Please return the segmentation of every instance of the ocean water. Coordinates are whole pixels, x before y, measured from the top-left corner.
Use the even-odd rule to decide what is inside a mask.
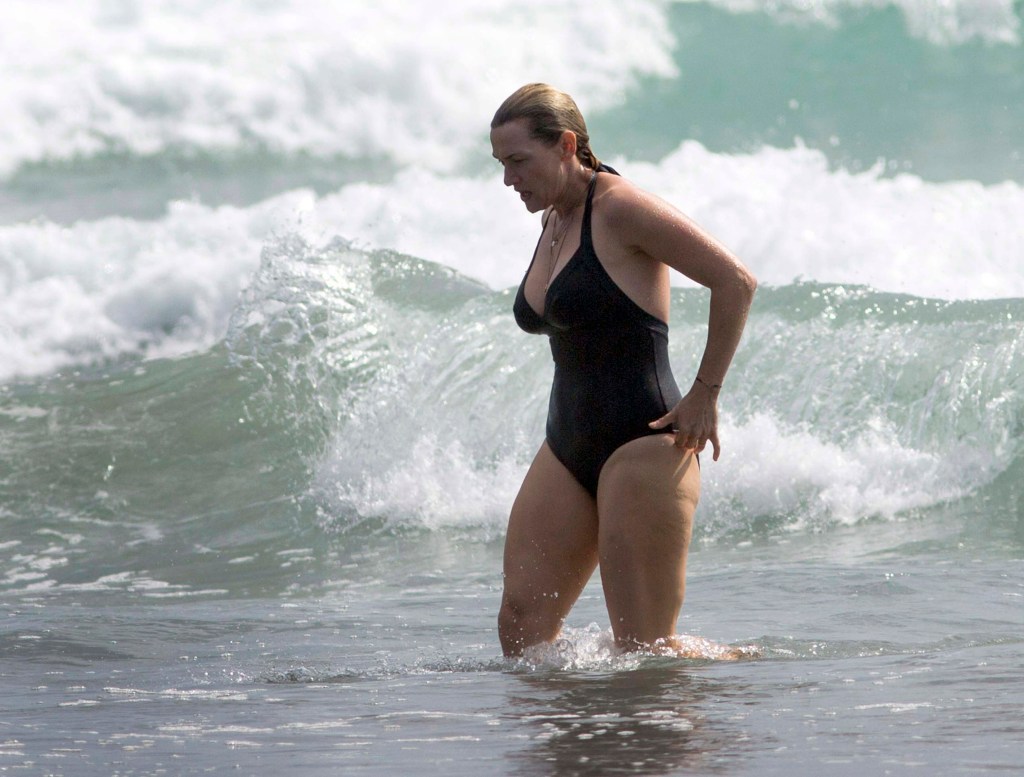
[[[1024,5],[1018,0],[517,0],[379,1],[4,0],[0,35],[0,423],[0,773],[52,775],[346,774],[543,775],[932,775],[1024,772],[1024,493]],[[762,282],[721,403],[722,459],[706,467],[680,632],[757,651],[740,663],[614,654],[599,585],[591,581],[557,644],[516,662],[502,659],[496,632],[504,526],[512,499],[542,435],[551,364],[545,341],[518,332],[510,308],[539,226],[502,185],[487,140],[489,117],[509,91],[535,79],[570,90],[587,113],[596,153],[706,226],[745,261]],[[687,382],[703,346],[707,292],[676,277],[670,326],[673,369]]]

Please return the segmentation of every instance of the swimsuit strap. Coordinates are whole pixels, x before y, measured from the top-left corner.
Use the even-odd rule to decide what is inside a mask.
[[[593,247],[591,231],[592,198],[596,189],[597,173],[602,172],[609,173],[617,176],[620,175],[615,169],[601,162],[592,175],[589,185],[581,227],[581,247],[585,246],[590,249],[590,253],[596,257],[596,253]]]
[[[587,251],[591,254],[595,255],[592,241],[591,228],[592,202],[594,193],[596,189],[597,171],[594,171],[588,189],[581,226],[580,248]]]

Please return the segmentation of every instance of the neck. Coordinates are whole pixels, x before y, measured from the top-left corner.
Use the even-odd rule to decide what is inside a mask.
[[[561,194],[552,205],[561,218],[566,218],[583,203],[587,195],[587,191],[594,172],[576,163],[567,177],[565,185]]]

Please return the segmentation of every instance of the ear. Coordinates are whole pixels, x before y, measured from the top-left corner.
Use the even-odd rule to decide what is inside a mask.
[[[560,149],[563,160],[568,160],[575,157],[577,149],[577,136],[572,130],[565,130],[560,137],[559,144]]]

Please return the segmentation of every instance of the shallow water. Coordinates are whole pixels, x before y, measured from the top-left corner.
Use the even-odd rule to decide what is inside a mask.
[[[498,601],[498,545],[412,537],[338,567],[331,580],[297,584],[279,597],[147,602],[140,595],[114,594],[106,605],[85,595],[38,596],[4,607],[19,626],[4,636],[7,732],[3,758],[10,765],[35,763],[52,773],[195,774],[237,766],[246,771],[290,768],[375,774],[386,768],[463,774],[770,773],[947,773],[1016,769],[1024,677],[1019,668],[1020,559],[974,559],[967,553],[874,554],[841,560],[824,542],[790,543],[781,549],[698,549],[693,556],[684,629],[758,647],[761,657],[734,663],[613,655],[598,589],[587,589],[561,645],[531,660],[505,661],[496,657],[493,613]],[[409,570],[389,575],[396,556],[413,561]]]

